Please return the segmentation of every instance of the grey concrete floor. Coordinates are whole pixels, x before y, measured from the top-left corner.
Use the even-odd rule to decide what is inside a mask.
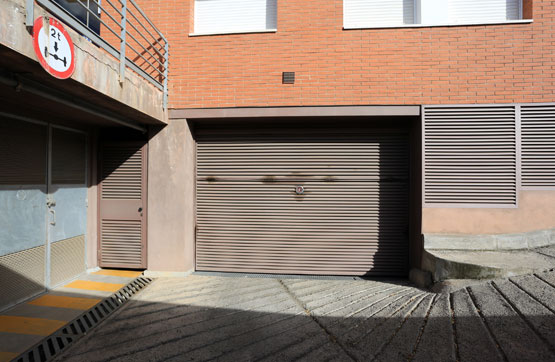
[[[58,357],[58,361],[362,361],[555,361],[555,271],[532,275],[483,282],[449,293],[436,294],[415,288],[405,282],[385,281],[287,279],[193,276],[178,279],[162,278],[156,280],[121,309]]]

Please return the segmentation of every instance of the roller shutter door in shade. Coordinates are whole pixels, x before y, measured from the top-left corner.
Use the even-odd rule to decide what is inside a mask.
[[[196,270],[203,271],[336,275],[405,275],[407,270],[408,248],[407,234],[408,224],[408,143],[406,134],[392,133],[380,133],[376,130],[354,129],[347,131],[320,129],[291,130],[283,129],[250,130],[214,129],[197,129],[197,223]],[[304,193],[296,194],[296,186],[304,187]]]
[[[107,143],[102,145],[101,156],[100,207],[100,267],[141,268],[146,268],[146,148],[144,144],[127,142],[129,143]]]

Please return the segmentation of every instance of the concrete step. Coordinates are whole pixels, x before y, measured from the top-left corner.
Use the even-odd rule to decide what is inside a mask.
[[[481,251],[473,250],[425,250],[423,257],[423,269],[431,273],[433,282],[435,283],[453,279],[472,279],[470,280],[505,278],[555,269],[555,245],[542,248],[518,250],[495,250],[491,251],[485,250]]]

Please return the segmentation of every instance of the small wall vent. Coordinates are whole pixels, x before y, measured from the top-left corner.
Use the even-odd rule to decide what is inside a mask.
[[[295,82],[295,72],[283,72],[282,75],[282,83],[285,84],[294,84]]]

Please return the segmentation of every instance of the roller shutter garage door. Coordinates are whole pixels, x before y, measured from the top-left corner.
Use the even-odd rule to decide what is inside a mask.
[[[266,128],[262,129],[242,128],[197,127],[197,209],[196,270],[202,271],[265,273],[283,274],[403,276],[407,274],[408,261],[408,133],[360,128],[341,129],[319,128]]]

